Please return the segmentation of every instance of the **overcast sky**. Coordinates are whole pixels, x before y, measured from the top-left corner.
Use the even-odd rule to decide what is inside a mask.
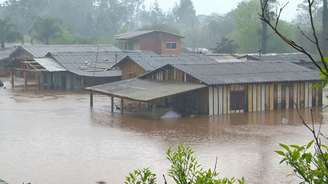
[[[244,0],[192,0],[194,4],[197,14],[205,14],[205,15],[213,13],[224,14],[237,7],[238,3]],[[282,5],[288,1],[289,1],[289,5],[286,8],[282,17],[283,19],[288,20],[293,20],[295,17],[297,13],[296,9],[298,4],[301,0],[279,0]],[[168,10],[172,8],[178,0],[157,0],[161,8],[165,9],[163,10]],[[146,6],[150,6],[155,0],[145,0],[146,2]]]
[[[194,4],[197,14],[203,14],[207,15],[213,13],[224,14],[228,12],[234,8],[236,8],[239,2],[244,1],[242,0],[192,0]],[[281,4],[283,4],[288,1],[289,1],[289,5],[286,8],[283,15],[282,16],[283,19],[288,20],[290,21],[294,19],[297,13],[296,8],[297,10],[297,5],[300,1],[301,0],[279,0]],[[160,7],[165,10],[170,10],[175,4],[178,0],[158,0]],[[152,3],[156,0],[145,0],[146,6],[148,7],[152,5]],[[1,3],[5,0],[0,0]]]

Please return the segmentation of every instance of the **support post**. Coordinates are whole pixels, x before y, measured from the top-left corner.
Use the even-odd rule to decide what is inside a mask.
[[[115,97],[111,96],[111,111],[113,114],[114,110],[114,98]]]
[[[25,69],[23,74],[24,76],[24,90],[27,90],[27,84],[28,86],[27,77],[27,72]]]
[[[90,91],[90,106],[92,109],[93,105],[93,91]]]
[[[80,84],[81,89],[84,89],[85,87],[84,77],[81,77]],[[73,81],[72,82],[73,84]]]
[[[121,99],[121,114],[125,113],[124,112],[124,101],[122,97]]]
[[[41,84],[43,79],[42,78],[42,73],[40,72],[38,73],[37,73],[38,87],[39,92],[41,89],[42,91],[42,84]]]
[[[13,90],[15,87],[15,70],[11,70],[10,74],[11,76],[11,86]]]

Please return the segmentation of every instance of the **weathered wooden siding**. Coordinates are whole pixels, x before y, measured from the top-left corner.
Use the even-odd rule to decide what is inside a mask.
[[[213,86],[209,87],[209,109],[210,115],[219,115],[224,114],[246,112],[244,111],[253,112],[260,112],[276,110],[280,110],[296,108],[310,108],[316,106],[321,106],[321,102],[320,98],[322,94],[321,90],[313,88],[313,83],[308,82],[290,83],[255,84],[243,85],[243,90],[245,95],[244,98],[246,101],[244,108],[239,110],[231,109],[232,106],[230,96],[231,92],[238,90],[235,85],[217,86]]]
[[[230,86],[216,86],[214,87],[209,87],[209,115],[215,115],[228,114],[230,111]]]
[[[133,78],[141,75],[145,73],[145,70],[138,65],[132,61],[130,60],[126,60],[128,61],[124,62],[118,66],[122,72],[122,79],[124,80]]]
[[[130,50],[141,50],[152,51],[158,54],[165,55],[178,55],[181,53],[182,47],[182,43],[181,38],[180,38],[176,36],[165,33],[156,32],[154,33],[148,34],[140,37],[136,39],[127,40],[123,40],[119,41],[119,46],[121,49]],[[166,44],[171,42],[172,44],[172,42],[176,43],[176,47],[177,48],[173,49],[166,48]]]
[[[145,77],[147,79],[162,81],[166,80],[173,81],[177,81],[195,83],[201,83],[201,82],[190,75],[185,73],[180,70],[177,69],[170,66],[168,66],[160,70]]]
[[[74,91],[83,90],[83,88],[96,85],[117,81],[121,78],[119,77],[82,77],[69,72],[42,72],[42,74],[40,77],[40,82],[41,86],[43,89],[64,90],[72,90]]]

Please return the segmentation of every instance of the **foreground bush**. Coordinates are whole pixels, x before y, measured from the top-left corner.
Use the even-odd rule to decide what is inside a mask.
[[[170,162],[170,168],[168,172],[168,176],[173,180],[175,184],[234,184],[236,183],[241,184],[245,184],[244,179],[226,178],[220,178],[219,174],[216,170],[216,166],[212,171],[212,169],[204,170],[198,162],[191,147],[187,146],[180,145],[176,150],[169,149],[166,153],[167,158]],[[126,179],[125,184],[157,184],[156,176],[151,170],[147,168],[147,169],[136,170],[130,173]],[[167,182],[164,175],[165,184],[167,184]]]
[[[328,146],[321,144],[316,143],[313,141],[308,144],[303,146],[297,145],[287,145],[281,144],[282,150],[275,151],[284,158],[280,162],[286,164],[292,168],[296,176],[300,178],[301,180],[300,184],[328,184]]]

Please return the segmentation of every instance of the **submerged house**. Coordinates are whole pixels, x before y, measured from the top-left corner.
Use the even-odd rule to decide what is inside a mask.
[[[200,54],[182,54],[178,56],[173,56],[151,55],[131,55],[127,56],[121,60],[116,64],[113,67],[117,68],[122,71],[122,79],[130,79],[135,77],[140,76],[146,73],[151,72],[165,65],[170,64],[217,64],[223,62],[242,62],[242,60],[234,59],[228,58],[230,59],[214,56],[208,56]]]
[[[301,53],[267,53],[269,54],[265,54],[258,56],[251,56],[254,57],[261,61],[278,62],[288,62],[292,63],[309,68],[309,69],[318,70],[317,68],[312,62],[305,54]]]
[[[182,51],[182,40],[183,36],[174,33],[164,32],[166,31],[149,30],[145,30],[147,31],[141,31],[122,33],[124,34],[116,35],[115,37],[118,43],[119,48],[123,50],[135,50],[152,51],[160,55],[179,55]]]
[[[9,63],[10,59],[10,54],[14,51],[14,47],[9,47],[11,48],[0,49],[0,77],[4,76],[8,76],[9,75],[9,71],[6,69],[6,65]]]
[[[320,82],[320,77],[318,72],[295,64],[283,62],[272,62],[250,61],[248,62],[236,62],[197,64],[168,64],[145,74],[141,77],[87,88],[91,93],[91,106],[92,104],[92,93],[98,93],[121,99],[121,109],[124,110],[124,100],[140,102],[149,104],[153,107],[162,108],[168,108],[183,114],[206,114],[211,116],[234,113],[249,112],[257,112],[297,108],[305,108],[321,106],[321,90],[312,88],[312,84]]]
[[[121,79],[121,72],[117,70],[110,70],[111,66],[115,64],[117,57],[121,57],[122,55],[115,52],[61,52],[59,53],[49,53],[45,56],[47,57],[35,59],[35,61],[43,66],[47,70],[44,72],[42,72],[41,87],[46,89],[73,90],[80,90],[86,87],[94,85],[117,81]]]
[[[120,80],[121,72],[116,70],[115,71],[110,69],[120,57],[124,56],[120,50],[110,45],[29,45],[27,46],[18,46],[10,55],[10,60],[7,66],[11,73],[11,80],[12,86],[15,86],[15,78],[20,77],[24,79],[24,86],[32,85],[36,85],[40,88],[66,90],[78,90],[88,86],[95,85]]]

